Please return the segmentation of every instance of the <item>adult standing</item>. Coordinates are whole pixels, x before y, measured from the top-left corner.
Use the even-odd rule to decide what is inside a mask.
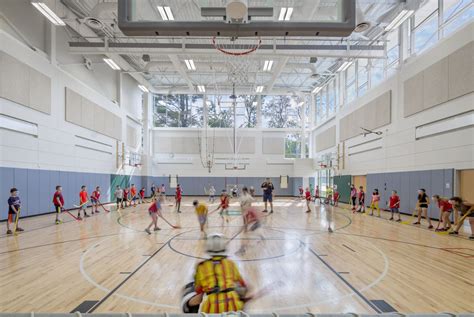
[[[270,178],[266,178],[266,180],[262,183],[261,187],[263,190],[263,199],[265,206],[264,212],[268,212],[267,205],[269,202],[271,210],[270,213],[273,213],[273,194],[274,186]]]
[[[357,191],[357,190],[354,185],[355,184],[352,184],[350,190],[350,194],[352,206],[352,209],[355,213],[356,207]]]

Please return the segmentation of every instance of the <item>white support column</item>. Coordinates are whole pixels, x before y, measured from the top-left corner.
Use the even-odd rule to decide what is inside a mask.
[[[443,26],[444,14],[444,1],[442,0],[438,0],[438,40],[442,39],[444,36],[444,28],[441,26]]]
[[[207,128],[208,126],[208,114],[209,116],[208,103],[207,94],[206,94],[204,95],[203,96],[203,128]]]
[[[306,104],[304,95],[302,96],[303,100],[302,109],[301,124],[302,130],[301,128],[300,143],[300,148],[301,146],[300,154],[300,158],[305,158],[306,156],[305,138],[306,130],[306,108],[308,105]]]
[[[143,106],[143,120],[142,118],[143,126],[143,139],[142,168],[142,175],[152,175],[153,155],[153,141],[152,137],[153,119],[153,95],[150,93],[144,93],[142,98]]]

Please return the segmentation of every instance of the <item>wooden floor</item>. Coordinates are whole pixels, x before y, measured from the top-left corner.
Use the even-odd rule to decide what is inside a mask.
[[[343,312],[372,313],[386,311],[377,300],[384,302],[400,312],[474,312],[474,242],[467,239],[467,234],[461,237],[442,235],[426,229],[426,222],[422,228],[387,221],[388,213],[384,213],[381,218],[352,213],[342,208],[316,206],[311,214],[305,214],[303,202],[292,198],[279,198],[275,203],[275,213],[265,218],[264,228],[251,233],[240,233],[229,245],[229,255],[237,261],[243,275],[253,290],[269,285],[278,285],[270,294],[247,304],[246,310],[253,313],[262,312],[292,313]],[[191,280],[195,263],[205,256],[196,218],[191,206],[191,198],[185,198],[182,214],[173,213],[173,207],[167,206],[166,216],[170,221],[181,225],[183,229],[172,229],[160,220],[161,231],[148,235],[142,231],[150,221],[145,205],[106,214],[102,212],[79,223],[63,213],[65,224],[53,225],[54,214],[22,220],[22,226],[26,231],[16,236],[0,235],[0,312],[70,312],[80,305],[83,312],[180,312],[181,288]],[[241,216],[234,216],[224,227],[216,212],[211,216],[208,231],[222,232],[230,238],[240,231]],[[329,219],[336,231],[330,234],[326,231]]]

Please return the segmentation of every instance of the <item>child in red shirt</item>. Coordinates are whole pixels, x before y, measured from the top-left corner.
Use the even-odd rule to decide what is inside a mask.
[[[175,200],[176,202],[176,209],[177,213],[181,213],[180,209],[182,197],[182,193],[180,185],[178,184],[176,188]]]
[[[396,190],[393,190],[391,195],[389,199],[389,207],[391,211],[391,217],[389,220],[393,221],[394,219],[394,213],[397,213],[398,215],[398,219],[395,221],[400,222],[401,222],[401,218],[399,210],[400,206],[400,199],[398,195]]]
[[[55,208],[56,214],[56,218],[55,223],[58,224],[62,223],[60,216],[61,211],[64,205],[64,199],[62,193],[62,187],[59,185],[56,186],[56,191],[53,196],[53,203]]]
[[[157,226],[157,223],[158,217],[162,217],[162,212],[161,197],[156,198],[154,197],[151,199],[155,200],[153,202],[148,209],[150,217],[152,218],[152,220],[148,227],[145,230],[148,234],[152,234],[150,230],[153,225],[154,227],[154,231],[157,231],[161,229]]]
[[[82,210],[85,218],[90,217],[86,212],[88,200],[88,194],[86,188],[87,187],[83,185],[82,187],[81,185],[81,190],[79,194],[80,200],[78,212],[78,216],[77,217],[79,220],[82,219],[80,215],[81,210]]]
[[[453,209],[452,203],[451,205],[448,200],[442,198],[441,199],[439,195],[435,195],[432,197],[435,203],[437,203],[438,207],[440,211],[439,222],[437,227],[435,231],[446,231],[450,229],[451,225],[449,217],[450,217],[450,213],[454,210]],[[442,228],[440,230],[439,228],[440,224],[442,224]]]
[[[357,211],[365,213],[365,193],[362,186],[359,187],[358,197],[358,201],[359,205]]]
[[[305,196],[307,208],[306,214],[307,213],[311,212],[310,204],[311,200],[311,193],[309,187],[307,187],[305,192]]]
[[[146,188],[142,187],[139,192],[139,199],[140,199],[139,203],[142,204],[144,203],[145,193],[145,189]]]
[[[220,197],[220,203],[216,210],[220,209],[220,211],[219,213],[223,220],[226,219],[227,222],[229,222],[229,220],[226,216],[228,215],[229,199],[229,197],[226,190],[222,190]]]
[[[123,197],[124,207],[125,209],[128,205],[129,199],[129,188],[127,187],[125,187],[123,191]]]
[[[90,197],[91,199],[92,209],[91,213],[99,213],[98,207],[101,193],[100,192],[100,188],[98,185],[95,190],[92,193]],[[95,212],[94,210],[95,208]]]
[[[334,188],[333,200],[333,204],[334,206],[338,206],[338,203],[340,195],[337,189],[337,187]]]

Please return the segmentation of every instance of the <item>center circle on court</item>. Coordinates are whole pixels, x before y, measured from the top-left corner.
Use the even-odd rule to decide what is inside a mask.
[[[258,234],[247,235],[242,232],[234,238],[230,238],[229,243],[227,247],[226,254],[232,257],[236,262],[251,262],[272,260],[288,256],[294,254],[304,248],[304,244],[301,240],[294,238],[289,239],[283,236],[265,237]],[[173,237],[168,243],[169,248],[176,253],[184,256],[202,260],[209,258],[209,254],[205,250],[205,239],[199,236],[199,230],[192,230],[185,235]],[[265,228],[264,230],[278,232],[270,228]]]

